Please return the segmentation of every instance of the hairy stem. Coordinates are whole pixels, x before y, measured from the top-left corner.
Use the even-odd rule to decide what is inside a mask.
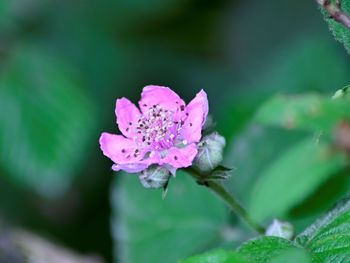
[[[196,179],[198,183],[207,187],[210,189],[219,196],[222,200],[226,202],[226,203],[234,213],[236,213],[244,222],[258,233],[263,235],[265,232],[265,228],[261,226],[252,219],[247,212],[229,192],[227,192],[223,186],[217,182],[212,180],[208,180],[202,179],[206,177],[202,175],[196,171],[192,169],[188,169],[188,172]]]
[[[333,3],[329,0],[316,0],[317,3],[323,8],[327,11],[330,16],[331,17],[338,22],[342,24],[346,27],[350,29],[350,16],[344,12],[341,8],[341,4],[340,4],[339,0],[336,1],[336,3]]]

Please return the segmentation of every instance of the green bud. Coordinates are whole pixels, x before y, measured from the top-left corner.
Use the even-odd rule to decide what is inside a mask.
[[[223,150],[226,144],[225,138],[217,133],[218,132],[214,132],[210,134],[202,138],[202,139],[198,145],[198,153],[194,161],[194,165],[198,170],[202,172],[207,173],[213,170],[220,164],[223,159]]]
[[[276,219],[274,219],[272,223],[268,227],[265,234],[267,236],[274,236],[284,238],[290,240],[291,240],[294,234],[294,227],[288,222],[283,222]]]
[[[166,188],[167,185],[171,175],[170,171],[164,167],[156,165],[152,165],[141,173],[139,177],[141,184],[146,188],[152,188],[156,189],[161,188]]]

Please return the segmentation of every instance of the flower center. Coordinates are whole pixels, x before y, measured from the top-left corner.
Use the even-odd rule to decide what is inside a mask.
[[[157,150],[167,149],[173,146],[175,142],[177,136],[184,122],[179,114],[173,112],[169,110],[165,109],[159,105],[152,105],[147,112],[140,117],[137,123],[136,129],[137,133],[136,141],[143,147],[148,147]]]

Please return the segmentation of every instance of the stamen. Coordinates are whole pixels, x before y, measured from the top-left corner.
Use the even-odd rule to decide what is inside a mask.
[[[175,142],[177,134],[179,133],[184,122],[183,120],[174,120],[174,112],[163,108],[159,104],[155,104],[150,107],[139,119],[135,128],[137,131],[137,135],[138,139],[135,141],[144,146],[140,147],[151,147],[154,149],[167,149],[173,146]],[[179,107],[184,110],[185,106],[183,105]]]

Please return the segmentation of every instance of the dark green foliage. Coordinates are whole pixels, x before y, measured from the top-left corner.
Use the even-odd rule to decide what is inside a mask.
[[[83,156],[88,150],[88,143],[92,138],[95,127],[96,111],[90,99],[82,89],[81,84],[72,70],[51,52],[37,45],[31,45],[13,49],[9,55],[7,64],[3,69],[0,81],[0,102],[2,109],[0,113],[0,164],[9,176],[19,184],[33,189],[44,195],[51,197],[63,194],[67,189],[72,181],[80,162],[84,160]]]
[[[284,0],[258,1],[137,0],[65,1],[37,0],[0,0],[0,214],[5,220],[50,238],[80,253],[101,255],[108,262],[134,263],[145,262],[175,262],[213,248],[225,247],[191,259],[187,262],[206,261],[253,262],[258,253],[253,256],[242,256],[234,249],[255,235],[211,193],[181,172],[171,180],[167,197],[162,201],[162,191],[144,190],[135,176],[121,173],[116,176],[110,169],[112,163],[103,156],[98,147],[98,136],[103,131],[117,133],[114,111],[116,97],[127,97],[136,102],[144,85],[153,84],[170,86],[188,101],[202,88],[208,93],[211,114],[217,129],[226,138],[225,167],[234,168],[224,186],[265,225],[274,217],[291,222],[299,233],[350,190],[348,163],[343,152],[336,145],[337,139],[334,132],[340,120],[349,118],[348,103],[330,100],[334,92],[349,84],[350,65],[342,47],[332,39],[313,1],[296,1]],[[277,241],[277,254],[270,262],[308,262],[313,255],[301,248],[301,243]],[[326,17],[334,35],[349,49],[350,36],[347,29]],[[346,245],[348,237],[338,236],[340,228],[345,231],[347,214],[343,214],[334,233],[318,231]],[[215,177],[227,177],[226,170],[218,166]],[[314,250],[320,243],[313,243],[303,235],[307,247]],[[350,1],[342,1],[344,11],[349,12]],[[110,187],[112,192],[112,209],[108,208]],[[317,256],[332,260],[326,252]],[[293,246],[285,250],[280,243]],[[112,235],[115,254],[112,260]],[[347,247],[338,259],[347,255]],[[253,249],[251,241],[244,246]],[[329,240],[324,243],[334,250]]]

